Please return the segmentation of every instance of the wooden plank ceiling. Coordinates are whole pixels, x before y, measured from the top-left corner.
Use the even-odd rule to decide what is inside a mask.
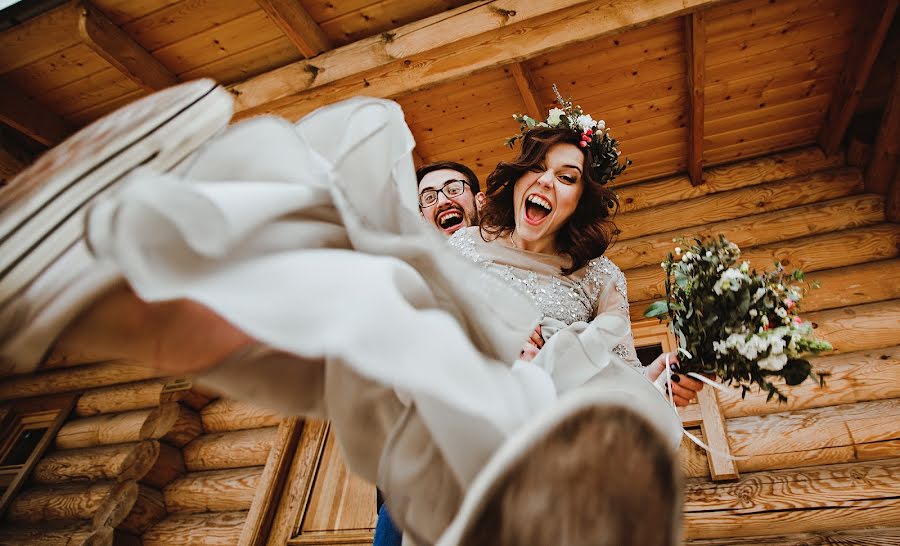
[[[688,173],[696,184],[702,181],[702,168],[819,142],[833,152],[858,108],[879,111],[888,99],[892,70],[879,69],[895,63],[897,54],[881,51],[896,10],[897,0],[878,0],[865,8],[851,0],[724,0],[591,2],[558,0],[542,2],[439,0],[416,2],[397,0],[230,0],[94,0],[63,4],[0,32],[0,121],[46,146],[106,113],[170,83],[202,77],[213,77],[236,92],[239,118],[271,111],[293,119],[328,101],[361,92],[392,97],[404,107],[422,161],[448,159],[470,164],[482,178],[511,153],[501,143],[517,129],[511,113],[545,111],[554,102],[553,83],[598,119],[605,120],[634,164],[618,184]],[[873,94],[865,85],[870,78],[884,89]]]

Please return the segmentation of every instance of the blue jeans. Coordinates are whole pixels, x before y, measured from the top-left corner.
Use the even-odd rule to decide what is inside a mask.
[[[373,546],[401,546],[402,533],[394,524],[389,515],[386,505],[382,505],[379,511],[374,535]]]

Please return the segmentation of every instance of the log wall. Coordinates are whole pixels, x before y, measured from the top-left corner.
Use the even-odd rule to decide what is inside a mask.
[[[741,246],[743,256],[756,268],[767,268],[774,259],[808,272],[808,279],[822,282],[803,302],[803,317],[814,324],[817,334],[833,343],[836,351],[811,359],[814,368],[828,374],[824,388],[810,381],[788,390],[788,404],[766,403],[764,394],[752,392],[742,400],[739,391],[717,394],[725,425],[727,442],[740,476],[736,481],[712,481],[708,454],[685,440],[681,450],[683,468],[688,479],[685,513],[685,537],[690,544],[897,544],[900,503],[895,495],[900,488],[900,414],[900,228],[885,219],[884,195],[864,193],[861,172],[811,148],[705,171],[706,183],[696,187],[675,179],[634,184],[618,191],[624,207],[615,221],[622,233],[609,255],[627,274],[632,321],[642,322],[645,306],[664,293],[659,263],[671,249],[673,236],[710,236],[721,232]]]

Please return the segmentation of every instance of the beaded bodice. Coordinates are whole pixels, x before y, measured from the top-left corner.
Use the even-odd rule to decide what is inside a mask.
[[[569,276],[562,276],[556,263],[539,262],[536,254],[509,248],[504,248],[511,259],[504,260],[499,256],[486,256],[484,252],[487,244],[482,241],[477,230],[473,228],[457,231],[450,239],[450,244],[459,250],[463,256],[481,265],[530,297],[545,317],[551,317],[570,325],[577,321],[588,322],[593,319],[597,311],[598,298],[604,287],[611,283],[616,291],[626,296],[626,283],[624,275],[618,267],[605,256],[593,259],[582,269]],[[621,311],[627,312],[626,303],[621,303]],[[621,301],[627,301],[627,297],[623,297]]]

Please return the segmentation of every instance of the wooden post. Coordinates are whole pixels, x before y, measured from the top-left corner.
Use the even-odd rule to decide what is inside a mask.
[[[698,392],[698,402],[702,416],[701,429],[706,443],[711,449],[707,454],[711,476],[714,481],[731,480],[739,478],[738,470],[733,459],[728,458],[732,455],[725,422],[720,409],[716,390],[708,387]]]
[[[262,546],[268,536],[272,523],[281,500],[283,491],[288,475],[304,426],[303,420],[298,418],[289,418],[281,420],[273,447],[270,451],[265,467],[259,479],[256,493],[253,499],[239,542],[240,546]]]
[[[833,94],[829,109],[818,137],[819,146],[829,155],[835,154],[838,150],[855,111],[871,70],[886,37],[898,5],[898,0],[878,0],[867,4],[861,11],[854,38],[848,51],[841,77]]]
[[[695,186],[702,183],[705,94],[705,56],[706,34],[703,13],[698,11],[685,16],[685,47],[687,62],[687,86],[689,98],[688,112],[689,126],[688,159],[688,172],[691,182]]]

